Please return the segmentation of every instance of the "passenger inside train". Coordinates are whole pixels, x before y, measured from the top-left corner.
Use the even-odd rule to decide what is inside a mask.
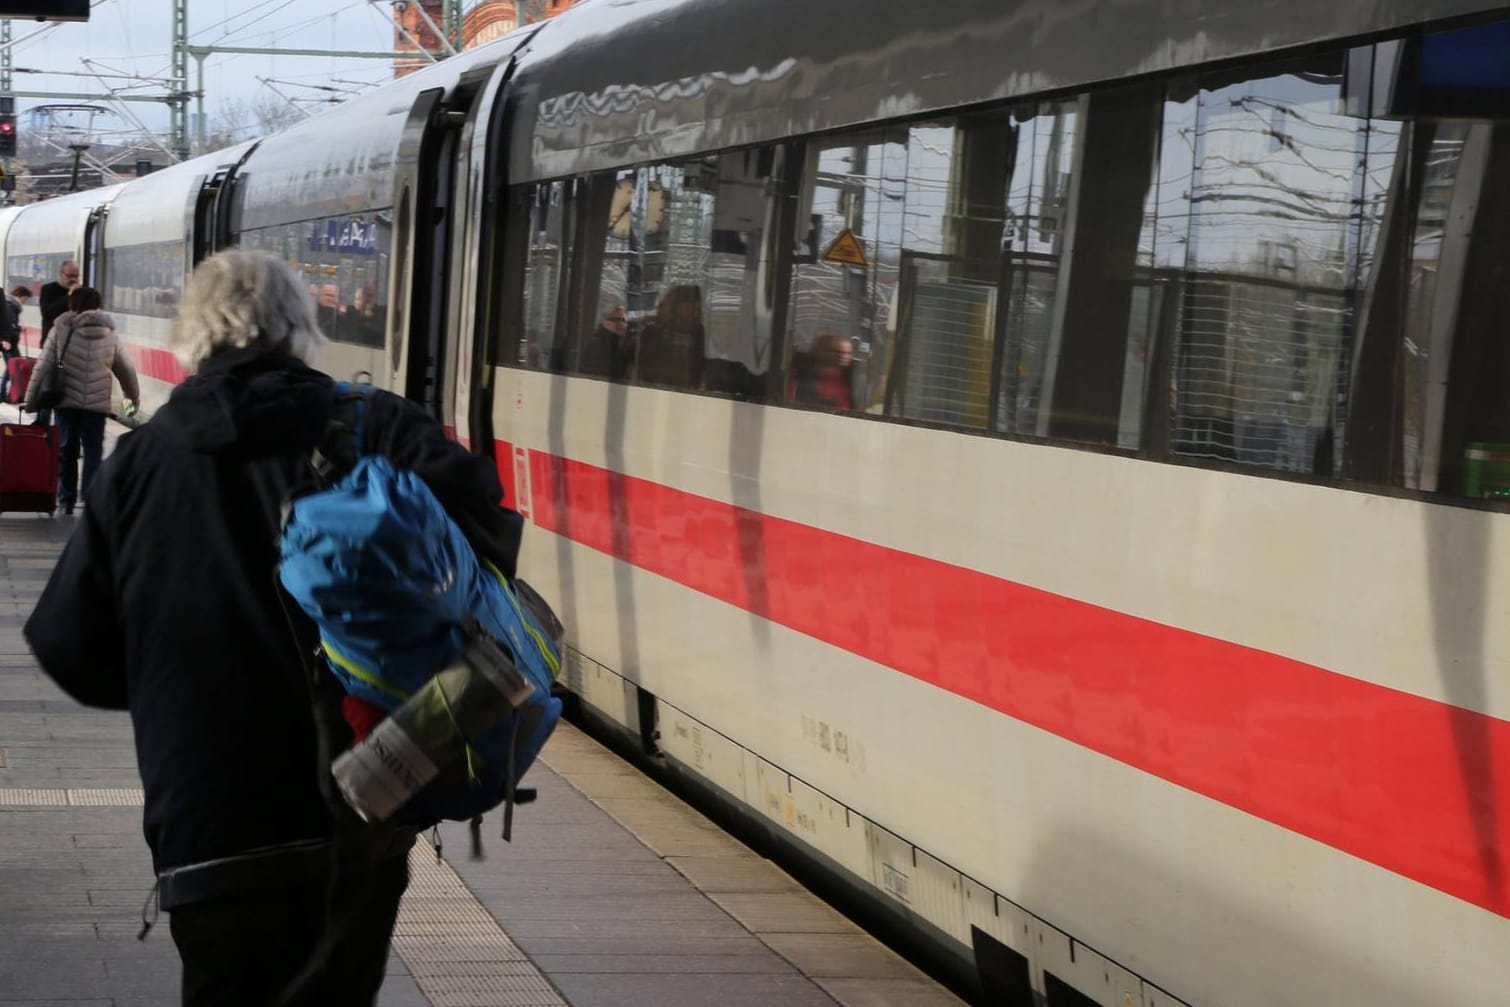
[[[637,340],[633,369],[634,376],[643,383],[686,389],[702,388],[707,365],[706,336],[702,320],[703,314],[701,288],[691,284],[676,284],[664,291],[657,306],[655,317],[643,330]]]

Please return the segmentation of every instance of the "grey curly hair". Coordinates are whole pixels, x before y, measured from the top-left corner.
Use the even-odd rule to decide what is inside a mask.
[[[188,282],[173,330],[173,351],[191,373],[220,351],[255,346],[281,351],[311,363],[323,340],[306,287],[280,259],[266,252],[232,249],[218,253],[198,264]]]

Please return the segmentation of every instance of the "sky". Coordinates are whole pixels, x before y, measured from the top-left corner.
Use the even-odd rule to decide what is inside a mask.
[[[47,27],[34,21],[12,21],[14,89],[103,94],[102,88],[127,87],[136,94],[163,93],[171,66],[172,0],[94,0],[89,23],[60,23]],[[393,39],[390,0],[189,0],[190,45],[213,45],[391,51]],[[307,100],[341,96],[368,83],[391,79],[391,64],[381,60],[257,55],[214,54],[205,59],[204,110],[212,122],[229,101],[294,100],[313,112],[323,107]],[[165,130],[169,119],[166,105],[131,101],[129,108],[154,130]],[[116,114],[94,116],[94,128],[103,142],[112,131],[137,131],[135,126]],[[22,129],[30,122],[25,110],[64,99],[17,98]],[[90,72],[160,78],[152,82],[83,76]],[[197,87],[196,60],[189,59],[189,89]],[[21,68],[36,68],[47,73],[22,73]],[[341,89],[325,92],[309,85]]]

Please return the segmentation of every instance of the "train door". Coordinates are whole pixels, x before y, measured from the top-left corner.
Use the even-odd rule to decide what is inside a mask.
[[[457,219],[464,222],[453,234],[453,259],[460,266],[451,272],[451,301],[455,306],[452,374],[456,376],[451,412],[459,440],[481,452],[493,451],[492,401],[494,368],[490,349],[496,327],[495,282],[501,256],[493,249],[501,235],[493,208],[506,192],[505,165],[504,90],[515,66],[512,60],[497,67],[472,107],[470,118],[464,128],[456,169]]]
[[[192,251],[191,268],[229,243],[223,227],[224,222],[223,203],[229,203],[228,199],[223,201],[222,196],[228,194],[228,184],[234,168],[224,168],[208,176],[202,176],[195,199],[192,221]]]
[[[435,166],[443,107],[443,89],[437,88],[419,93],[409,114],[399,148],[396,185],[393,256],[390,266],[389,298],[392,308],[387,342],[391,371],[386,386],[433,409],[435,392],[428,387],[437,383],[431,370],[431,343],[438,335],[424,331],[433,299],[426,283],[415,281],[417,269],[423,269],[432,257],[422,236],[433,227],[443,194],[436,191]]]
[[[81,278],[82,284],[102,291],[105,280],[104,273],[104,258],[103,229],[108,210],[108,204],[94,207],[89,213],[85,225],[82,247],[82,258],[80,262]]]
[[[449,363],[455,360],[446,340],[452,308],[447,295],[452,233],[456,225],[455,174],[461,130],[479,90],[493,72],[491,65],[464,75],[447,96],[439,88],[420,93],[411,109],[398,154],[394,259],[391,269],[391,299],[394,309],[388,344],[391,372],[389,387],[422,404],[448,425]]]

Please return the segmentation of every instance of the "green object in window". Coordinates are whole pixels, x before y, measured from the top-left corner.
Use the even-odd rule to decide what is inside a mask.
[[[1510,499],[1510,443],[1471,442],[1465,450],[1465,478],[1464,495],[1471,498]]]

